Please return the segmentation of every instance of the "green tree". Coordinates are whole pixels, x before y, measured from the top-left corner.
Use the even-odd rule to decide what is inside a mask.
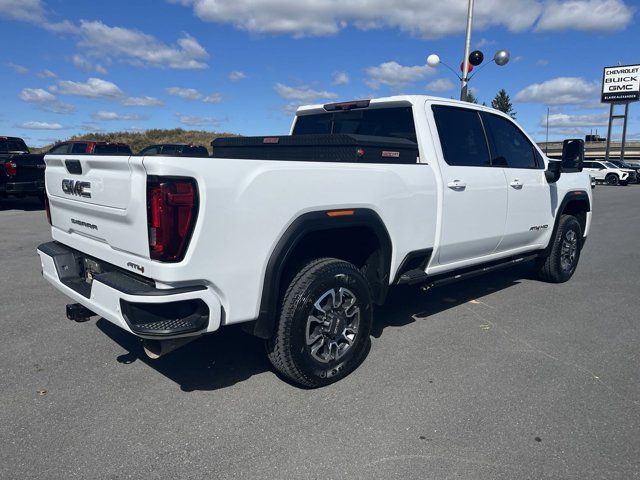
[[[477,98],[470,89],[468,89],[465,101],[471,103],[478,104],[478,100]]]
[[[491,104],[492,107],[509,115],[515,119],[517,113],[513,109],[513,105],[510,100],[510,97],[504,89],[500,89],[500,90],[492,101]]]

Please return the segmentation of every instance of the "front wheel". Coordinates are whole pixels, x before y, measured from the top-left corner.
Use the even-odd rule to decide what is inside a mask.
[[[554,236],[551,240],[551,249],[547,256],[540,258],[537,263],[539,277],[543,280],[552,283],[563,283],[569,280],[574,274],[578,264],[580,256],[582,244],[582,229],[580,224],[576,218],[570,215],[562,215],[559,221],[558,228]]]
[[[620,182],[618,175],[614,174],[608,174],[605,179],[605,182],[609,185],[615,186],[619,184]]]
[[[266,342],[267,353],[275,369],[286,378],[299,385],[312,388],[319,387],[338,381],[353,371],[365,358],[370,346],[370,333],[372,321],[372,300],[368,282],[357,268],[350,263],[336,259],[326,258],[312,261],[302,268],[289,285],[282,299],[276,335]]]

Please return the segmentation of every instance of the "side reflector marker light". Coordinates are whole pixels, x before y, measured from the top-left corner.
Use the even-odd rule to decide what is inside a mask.
[[[336,210],[332,211],[327,211],[327,216],[332,217],[353,216],[355,212],[354,210]]]

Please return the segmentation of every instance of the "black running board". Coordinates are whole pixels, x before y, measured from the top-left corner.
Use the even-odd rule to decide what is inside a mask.
[[[533,253],[525,256],[515,257],[481,266],[471,267],[437,275],[429,275],[424,271],[420,269],[411,270],[401,275],[397,283],[399,285],[422,285],[422,289],[429,289],[472,278],[488,273],[514,266],[518,264],[532,260],[538,257],[539,253]]]

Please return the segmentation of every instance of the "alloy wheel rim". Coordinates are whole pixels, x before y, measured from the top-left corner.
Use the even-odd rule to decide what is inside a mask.
[[[577,258],[578,250],[578,236],[575,230],[568,230],[564,236],[562,241],[560,258],[561,262],[561,267],[563,271],[570,271],[574,266]]]
[[[311,356],[320,363],[327,363],[340,360],[350,351],[356,339],[360,325],[361,311],[357,304],[357,297],[351,290],[341,287],[331,289],[321,294],[314,304],[312,312],[308,317],[305,331],[306,343],[310,350]]]

